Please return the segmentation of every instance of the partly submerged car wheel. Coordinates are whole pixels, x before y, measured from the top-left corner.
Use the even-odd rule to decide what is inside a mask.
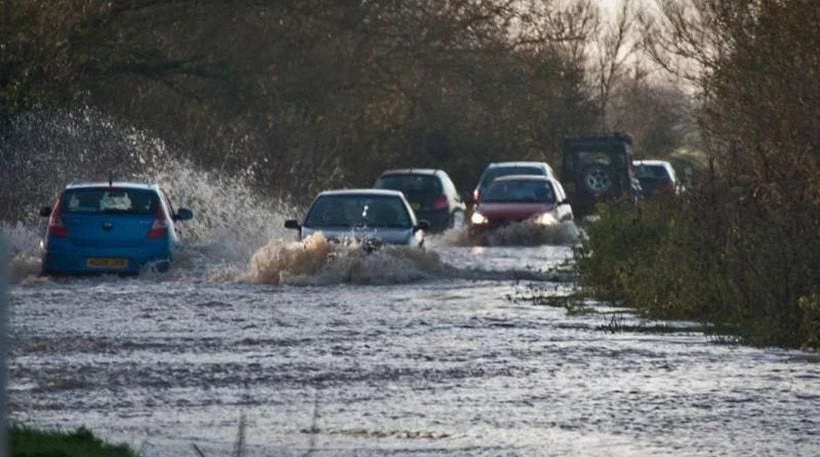
[[[602,165],[592,165],[586,169],[583,175],[583,182],[588,191],[595,195],[599,195],[608,191],[612,186],[612,181],[608,168]]]
[[[448,225],[448,229],[460,229],[464,227],[465,223],[465,217],[463,211],[457,211],[452,213],[450,217]]]

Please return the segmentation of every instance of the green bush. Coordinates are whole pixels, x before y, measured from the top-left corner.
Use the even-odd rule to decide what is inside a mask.
[[[12,457],[136,457],[136,453],[131,450],[125,445],[114,445],[108,444],[96,437],[86,427],[81,427],[72,432],[50,432],[35,430],[27,427],[13,426],[10,431],[11,453]]]
[[[816,292],[817,264],[813,239],[782,232],[794,222],[787,220],[780,224],[753,224],[749,215],[755,214],[748,199],[738,198],[727,189],[708,186],[686,197],[642,201],[637,204],[619,203],[599,207],[599,217],[587,227],[588,239],[577,249],[576,258],[582,282],[603,298],[626,303],[652,318],[683,319],[709,323],[716,333],[733,335],[750,344],[795,347],[820,347],[820,301]]]

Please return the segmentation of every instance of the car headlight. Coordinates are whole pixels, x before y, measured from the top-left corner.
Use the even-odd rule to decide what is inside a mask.
[[[541,225],[554,225],[558,224],[558,221],[552,213],[547,212],[541,214],[535,218],[535,223]]]
[[[474,212],[471,216],[471,223],[475,225],[487,224],[488,220],[485,216],[478,212]]]

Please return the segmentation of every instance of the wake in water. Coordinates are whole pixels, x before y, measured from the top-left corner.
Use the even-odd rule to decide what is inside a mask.
[[[580,231],[574,222],[565,222],[552,226],[537,225],[527,221],[518,222],[487,232],[472,232],[468,228],[451,230],[429,238],[430,243],[437,246],[539,246],[543,245],[564,246],[569,246],[578,242],[580,238]]]
[[[435,252],[416,248],[387,246],[373,252],[368,252],[359,244],[353,241],[343,244],[329,242],[322,233],[316,233],[300,242],[271,241],[255,253],[250,262],[249,279],[255,282],[270,284],[337,284],[341,283],[364,284],[396,284],[431,278],[453,269],[443,263]]]

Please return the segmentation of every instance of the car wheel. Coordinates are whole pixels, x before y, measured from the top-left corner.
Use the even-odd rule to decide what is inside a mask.
[[[605,165],[592,165],[585,170],[583,174],[583,184],[588,191],[594,195],[599,195],[608,191],[612,186],[613,182],[610,175],[610,172]]]
[[[465,221],[465,217],[463,211],[457,211],[452,213],[449,220],[448,227],[450,229],[460,229],[464,227]]]

